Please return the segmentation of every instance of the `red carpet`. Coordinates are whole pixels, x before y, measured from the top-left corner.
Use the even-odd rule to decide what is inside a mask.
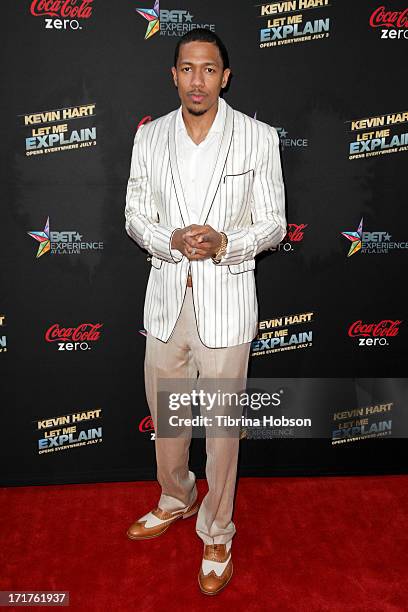
[[[203,545],[195,533],[195,518],[177,521],[164,535],[151,541],[137,542],[128,540],[125,534],[128,525],[156,505],[159,493],[158,483],[149,482],[10,488],[0,490],[1,510],[1,567],[0,590],[70,590],[70,607],[61,609],[105,612],[209,610],[268,610],[305,612],[364,611],[392,612],[408,610],[408,476],[402,476],[239,479],[234,518],[237,529],[233,544],[234,576],[225,591],[213,598],[200,594],[197,581]],[[200,480],[199,489],[201,500],[206,484]]]

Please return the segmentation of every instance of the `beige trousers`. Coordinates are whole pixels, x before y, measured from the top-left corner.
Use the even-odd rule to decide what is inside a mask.
[[[187,286],[185,298],[181,312],[171,337],[166,343],[147,333],[145,360],[145,383],[147,400],[154,424],[157,432],[157,392],[159,379],[171,379],[180,378],[197,380],[197,376],[208,379],[239,379],[246,382],[250,346],[250,342],[230,347],[220,348],[209,348],[202,343],[198,335],[193,303],[192,288]],[[196,532],[205,544],[225,544],[233,538],[236,530],[232,521],[233,503],[236,481],[239,446],[239,437],[212,437],[206,436],[206,472],[208,491],[201,503],[196,522]],[[195,501],[197,494],[194,473],[189,470],[189,450],[192,430],[189,435],[171,438],[161,438],[156,435],[155,445],[157,468],[157,478],[162,490],[158,506],[167,512],[185,508]]]

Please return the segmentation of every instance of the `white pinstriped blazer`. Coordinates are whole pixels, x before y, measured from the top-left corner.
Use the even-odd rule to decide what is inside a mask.
[[[227,347],[251,341],[257,333],[258,311],[254,274],[255,256],[263,250],[277,246],[286,234],[285,201],[279,150],[279,139],[276,129],[231,108],[223,99],[219,97],[219,103],[226,106],[224,130],[199,220],[200,225],[208,224],[216,230],[225,232],[228,238],[227,252],[217,265],[210,259],[190,261],[184,256],[178,262],[169,250],[174,230],[190,225],[189,203],[185,201],[176,158],[176,110],[139,128],[135,136],[126,199],[125,216],[127,233],[141,247],[151,254],[151,269],[146,291],[144,310],[144,328],[155,337],[165,342],[169,339],[179,316],[186,291],[186,282],[189,269],[192,276],[193,296],[198,332],[203,344],[212,348]]]

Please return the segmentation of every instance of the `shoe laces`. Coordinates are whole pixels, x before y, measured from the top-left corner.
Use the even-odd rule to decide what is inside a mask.
[[[217,552],[220,552],[222,549],[223,545],[221,544],[210,544],[209,546],[210,548],[210,552],[209,550],[210,555],[208,556],[212,556],[215,560],[217,556]]]

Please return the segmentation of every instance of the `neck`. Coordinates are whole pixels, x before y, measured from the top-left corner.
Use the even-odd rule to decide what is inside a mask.
[[[192,140],[197,144],[204,140],[210,129],[213,123],[218,110],[218,99],[216,103],[201,115],[194,115],[182,104],[182,114],[187,132]]]

